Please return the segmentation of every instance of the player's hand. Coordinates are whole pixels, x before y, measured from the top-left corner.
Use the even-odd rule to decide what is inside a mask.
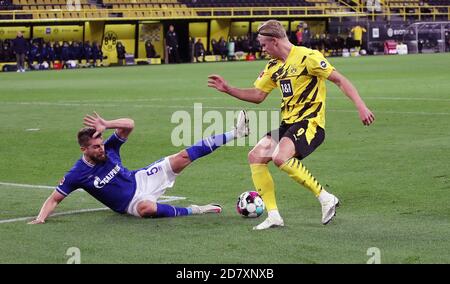
[[[208,87],[211,87],[216,89],[221,92],[227,92],[228,90],[228,84],[221,76],[213,74],[213,75],[208,76]]]
[[[84,118],[84,124],[85,126],[92,127],[96,129],[96,131],[93,136],[93,138],[96,138],[104,132],[106,128],[106,121],[99,115],[98,115],[95,111],[93,116],[89,115],[86,115]]]
[[[365,105],[358,108],[360,118],[363,124],[367,126],[373,123],[375,119],[375,115],[370,111],[372,110],[368,109]]]
[[[34,220],[27,223],[29,224],[43,224],[46,222],[43,220],[36,219]]]

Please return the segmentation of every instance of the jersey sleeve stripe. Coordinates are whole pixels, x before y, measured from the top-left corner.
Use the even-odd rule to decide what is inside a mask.
[[[114,133],[115,137],[120,141],[122,142],[126,142],[127,140],[128,139],[124,139],[119,136],[115,131]]]
[[[62,195],[67,196],[68,194],[63,191],[58,187],[56,187],[55,190],[62,194]]]

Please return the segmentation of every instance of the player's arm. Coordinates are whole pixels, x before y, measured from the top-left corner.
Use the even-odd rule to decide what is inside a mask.
[[[218,91],[226,93],[232,96],[241,100],[250,102],[258,104],[264,101],[268,94],[268,93],[256,88],[237,88],[230,85],[221,76],[217,75],[210,75],[208,78],[208,86],[217,89]]]
[[[44,203],[36,219],[28,223],[29,224],[44,224],[47,218],[54,210],[57,206],[65,197],[65,196],[55,190],[47,199]]]
[[[375,116],[371,111],[365,104],[359,95],[357,90],[349,80],[344,76],[337,71],[333,70],[329,76],[328,79],[338,86],[342,91],[349,99],[353,101],[358,110],[360,118],[364,125],[369,125],[375,120]]]
[[[100,134],[107,129],[116,129],[116,133],[119,137],[126,140],[134,128],[134,121],[129,118],[123,118],[112,120],[105,120],[94,111],[94,115],[86,115],[84,118],[84,125],[95,128],[96,132],[93,137],[98,137],[96,136]]]

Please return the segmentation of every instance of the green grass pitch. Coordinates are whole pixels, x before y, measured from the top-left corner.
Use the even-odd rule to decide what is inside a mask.
[[[374,247],[380,249],[380,263],[450,263],[450,212],[449,208],[450,180],[450,53],[433,55],[385,56],[340,59],[331,57],[330,62],[354,83],[367,104],[376,114],[376,122],[370,127],[363,127],[353,104],[334,86],[328,83],[326,141],[303,162],[318,180],[341,199],[342,205],[335,220],[325,227],[321,223],[320,205],[311,193],[288,178],[286,174],[270,166],[276,185],[278,204],[286,226],[282,228],[258,232],[251,229],[264,219],[243,219],[235,212],[235,201],[241,192],[253,189],[247,157],[250,146],[223,147],[211,155],[197,161],[184,171],[168,194],[187,198],[172,203],[180,206],[217,202],[224,206],[223,214],[164,219],[140,219],[107,211],[73,214],[49,218],[45,225],[32,226],[23,221],[0,223],[0,263],[65,263],[68,259],[66,252],[71,246],[81,249],[81,263],[365,263],[369,260],[368,249]],[[75,136],[84,115],[95,110],[106,118],[131,117],[136,121],[136,129],[122,150],[123,163],[130,169],[139,168],[184,148],[171,145],[171,132],[176,125],[171,122],[172,114],[179,109],[193,113],[193,103],[203,103],[204,111],[213,110],[222,112],[244,108],[257,111],[271,110],[279,108],[280,95],[276,90],[260,105],[245,103],[207,88],[207,74],[220,73],[235,86],[250,87],[266,62],[258,62],[193,64],[17,73],[0,73],[0,183],[55,186],[80,155]],[[36,215],[51,190],[0,185],[0,221]],[[56,212],[104,207],[85,192],[76,192],[61,203]]]

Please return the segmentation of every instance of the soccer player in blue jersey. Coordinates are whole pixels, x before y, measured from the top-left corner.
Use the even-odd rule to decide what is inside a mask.
[[[127,213],[138,217],[171,217],[209,213],[219,213],[223,210],[219,204],[210,204],[202,206],[194,205],[187,207],[177,207],[157,202],[158,198],[165,193],[166,189],[173,186],[177,175],[185,168],[198,158],[209,154],[219,147],[236,138],[247,136],[249,132],[247,115],[244,111],[240,111],[236,126],[233,130],[222,134],[209,137],[173,155],[166,157],[138,170],[130,171],[122,165],[120,153],[121,146],[125,143],[129,135],[134,130],[134,121],[129,118],[122,118],[114,120],[106,120],[97,114],[85,116],[84,121],[85,127],[78,132],[78,142],[83,155],[66,174],[54,191],[44,203],[37,218],[28,224],[43,224],[47,218],[64,198],[77,189],[82,188],[96,199],[114,211],[123,214]],[[104,142],[101,134],[107,129],[115,129],[114,133]]]

